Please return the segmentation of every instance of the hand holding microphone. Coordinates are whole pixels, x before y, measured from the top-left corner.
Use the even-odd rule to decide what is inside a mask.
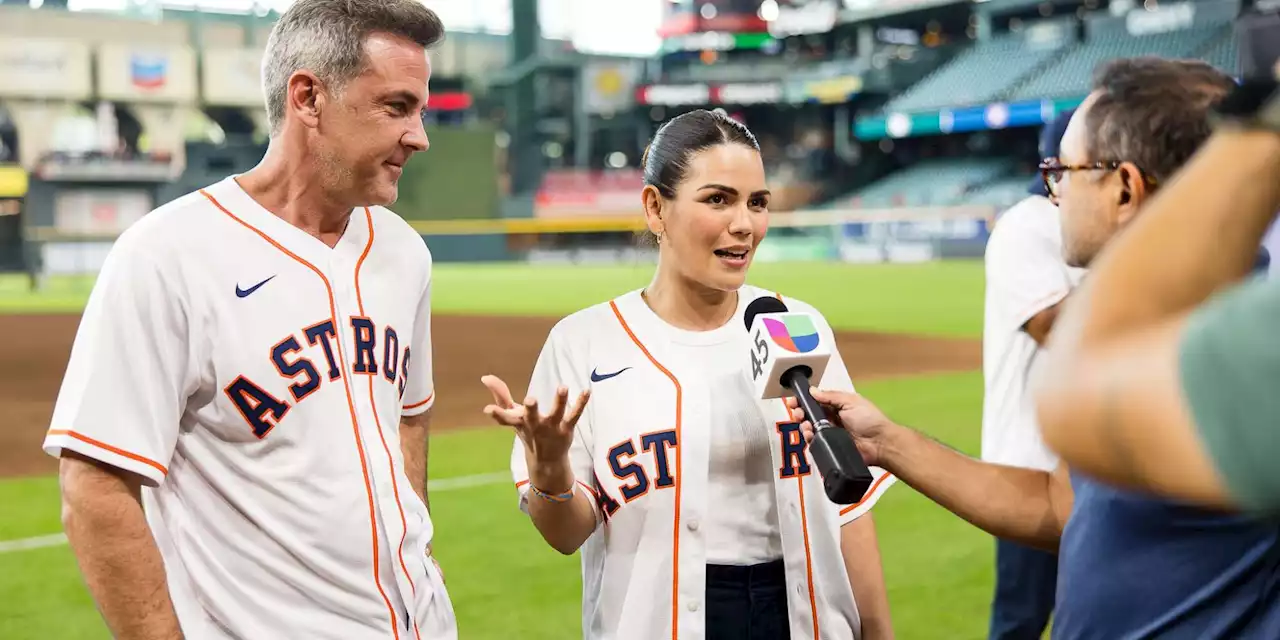
[[[811,380],[820,380],[831,356],[830,344],[825,344],[808,314],[789,312],[784,303],[776,298],[761,297],[748,304],[744,319],[751,339],[750,372],[759,399],[787,398],[788,406],[801,408],[813,426],[813,434],[809,441],[809,447],[822,478],[825,492],[829,499],[836,504],[854,504],[861,500],[872,483],[873,478],[849,431],[832,424],[819,403],[810,392]]]
[[[869,400],[858,394],[850,392],[813,389],[812,396],[835,426],[846,430],[851,434],[859,452],[866,464],[874,466],[885,466],[882,451],[882,444],[890,429],[897,426]],[[801,424],[805,440],[811,440],[814,436],[815,430],[811,422],[807,419]],[[802,408],[796,398],[790,397],[785,400],[789,408],[793,410]]]

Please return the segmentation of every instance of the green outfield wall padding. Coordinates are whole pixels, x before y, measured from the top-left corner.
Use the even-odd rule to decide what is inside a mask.
[[[400,182],[400,196],[393,209],[407,220],[423,220],[497,218],[499,209],[498,172],[495,162],[495,129],[489,125],[475,125],[464,128],[427,128],[431,148],[410,158]]]

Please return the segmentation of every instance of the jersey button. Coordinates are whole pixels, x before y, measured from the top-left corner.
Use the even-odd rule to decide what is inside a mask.
[[[694,519],[690,519],[687,524],[687,528],[691,531],[695,531],[696,532],[699,528],[699,524],[698,520]]]
[[[693,600],[687,603],[687,608],[690,612],[694,612],[698,611],[700,604],[697,600]]]

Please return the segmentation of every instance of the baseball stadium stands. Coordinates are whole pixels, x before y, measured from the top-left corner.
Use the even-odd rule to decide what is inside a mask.
[[[885,110],[891,112],[921,111],[961,105],[986,103],[998,99],[1007,88],[1045,62],[1055,52],[1028,49],[1018,34],[1004,34],[994,37],[991,41],[974,45],[888,103]]]
[[[921,161],[888,176],[841,200],[845,204],[867,207],[945,205],[953,204],[962,199],[968,190],[985,184],[1011,170],[1014,162],[1003,158],[989,159],[946,158]]]
[[[1006,94],[1008,100],[1018,100],[1069,97],[1088,94],[1094,69],[1101,63],[1111,59],[1148,55],[1170,58],[1201,58],[1207,47],[1216,44],[1230,28],[1212,25],[1179,31],[1141,36],[1115,34],[1089,39],[1060,55],[1060,60],[1032,77]]]
[[[1088,93],[1097,66],[1111,59],[1141,56],[1203,60],[1233,75],[1237,69],[1238,48],[1229,14],[1217,14],[1207,10],[1192,12],[1184,7],[1162,14],[1139,14],[1139,19],[1128,21],[1103,14],[1090,15],[1070,29],[1083,31],[1078,41],[1071,37],[1049,46],[1040,45],[1026,28],[996,35],[987,41],[976,43],[886,103],[879,115],[917,113],[996,103],[1079,99]],[[975,204],[1005,207],[1022,198],[1035,173],[1032,159],[1005,160],[960,158],[926,160],[892,173],[848,195],[835,199],[833,206],[871,207]],[[1180,22],[1175,27],[1167,23],[1143,25],[1141,18]]]
[[[1146,55],[1174,58],[1201,58],[1230,73],[1236,69],[1236,45],[1229,23],[1207,22],[1184,29],[1136,36],[1112,25],[1087,29],[1089,35],[1083,41],[1055,49],[1029,46],[1021,33],[1010,32],[994,36],[991,40],[975,44],[886,104],[883,112],[900,113],[995,102],[1073,97],[1087,94],[1093,73],[1099,63],[1110,59]]]
[[[1035,178],[1032,174],[1019,174],[1000,178],[972,190],[959,199],[963,204],[990,205],[999,208],[1004,208],[1016,203],[1028,195],[1028,187]]]
[[[1238,44],[1233,32],[1228,29],[1223,31],[1218,37],[1199,57],[1220,69],[1229,70],[1237,70],[1238,62]]]

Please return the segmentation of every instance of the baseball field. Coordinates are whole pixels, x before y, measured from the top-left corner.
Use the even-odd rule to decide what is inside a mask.
[[[519,394],[550,326],[561,316],[647,283],[652,266],[591,267],[439,264],[433,289],[436,403],[429,461],[432,513],[437,533],[435,547],[458,613],[461,638],[567,639],[580,636],[578,557],[564,557],[547,546],[517,508],[507,467],[512,435],[506,430],[488,426],[481,410],[489,396],[478,380],[485,372],[501,375]],[[979,262],[958,261],[911,265],[759,264],[753,267],[751,282],[813,303],[839,332],[839,346],[859,390],[900,421],[919,427],[969,454],[978,452],[982,387],[980,368],[982,269]],[[108,638],[60,531],[56,463],[39,449],[90,282],[57,280],[39,295],[27,293],[24,279],[0,280],[0,475],[0,637],[6,640]],[[897,636],[903,639],[984,638],[992,576],[993,540],[899,484],[878,503],[875,513]]]

